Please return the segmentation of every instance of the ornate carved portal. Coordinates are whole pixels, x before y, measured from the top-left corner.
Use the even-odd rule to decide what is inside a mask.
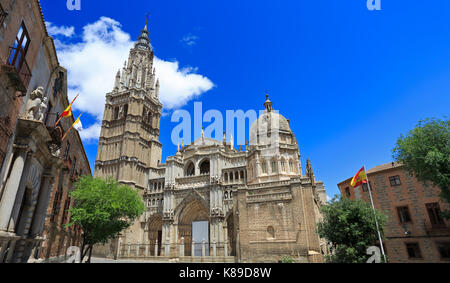
[[[149,250],[150,254],[154,256],[159,256],[161,255],[162,231],[162,219],[161,215],[155,215],[150,218],[148,226],[148,230]],[[157,251],[155,251],[156,244],[158,244]]]
[[[193,222],[210,222],[209,213],[206,207],[198,200],[193,200],[182,209],[178,218],[178,228],[179,238],[184,237],[185,256],[192,256],[192,250]],[[207,250],[209,250],[209,238],[204,240],[207,242]],[[196,243],[196,246],[201,246],[201,243]],[[208,233],[209,236],[209,230]]]

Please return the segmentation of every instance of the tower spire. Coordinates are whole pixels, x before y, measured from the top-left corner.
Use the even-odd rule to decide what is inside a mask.
[[[146,18],[146,22],[143,30],[142,30],[137,42],[135,45],[136,48],[143,49],[151,51],[152,49],[150,43],[148,28],[148,25],[149,15],[147,12]]]
[[[149,13],[147,13],[146,17],[146,21],[145,25],[144,30],[147,30],[148,32],[148,27]]]
[[[269,95],[267,91],[266,92],[266,100],[264,104],[265,108],[265,109],[267,112],[271,112],[272,110],[272,103],[269,99]]]

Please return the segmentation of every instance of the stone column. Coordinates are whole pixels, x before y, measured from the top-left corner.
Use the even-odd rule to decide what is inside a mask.
[[[223,227],[223,235],[224,251],[224,256],[228,256],[228,229],[227,222],[224,221],[225,225]],[[230,217],[232,217],[231,215]]]
[[[122,242],[121,244],[122,240],[120,236],[119,235],[118,242],[117,246],[118,244],[117,255],[116,257],[119,258],[121,255],[121,246]]]
[[[155,245],[155,251],[154,256],[157,257],[158,255],[158,240],[156,240]]]
[[[212,246],[213,252],[213,256],[216,257],[217,256],[216,247],[216,241],[213,241]]]
[[[170,255],[170,238],[168,237],[166,238],[165,247],[165,251],[164,256],[169,257]]]
[[[131,255],[131,242],[128,242],[128,257],[132,256]]]
[[[20,148],[17,156],[15,160],[12,168],[11,173],[6,185],[0,205],[0,230],[7,231],[12,212],[14,206],[17,193],[19,189],[20,182],[27,158],[28,152],[25,148]],[[9,232],[14,232],[13,230]]]
[[[138,244],[140,243],[136,244],[136,256],[139,257],[140,248],[140,244]]]
[[[228,255],[228,240],[225,240],[224,245],[224,256],[227,257]]]
[[[3,261],[3,259],[7,249],[9,241],[7,240],[2,240],[0,244],[1,244],[0,257],[0,263],[4,262]]]
[[[204,239],[203,238],[202,245],[202,257],[205,257],[206,253],[206,243]]]
[[[252,178],[257,178],[261,176],[262,172],[261,165],[261,163],[258,156],[256,158],[256,162],[255,175],[257,175]]]
[[[145,243],[145,257],[148,257],[149,255],[149,243],[148,239]]]
[[[195,255],[195,243],[193,239],[192,238],[191,249],[191,257],[194,257]]]
[[[37,204],[34,214],[34,219],[30,231],[30,235],[40,235],[43,231],[48,206],[50,198],[50,195],[52,187],[52,176],[46,175],[42,178],[44,179],[41,186]]]
[[[218,224],[218,232],[217,241],[218,243],[222,243],[224,240],[224,229],[223,227],[224,223],[224,219],[221,218]]]
[[[6,259],[6,263],[12,263],[15,247],[17,240],[12,240],[10,243],[8,250],[7,258]]]
[[[223,209],[223,191],[222,189],[218,189],[218,199],[219,207]]]
[[[181,237],[180,242],[180,246],[179,257],[184,257],[184,237]]]

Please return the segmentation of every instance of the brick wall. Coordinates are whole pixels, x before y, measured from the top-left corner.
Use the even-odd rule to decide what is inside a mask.
[[[450,209],[448,204],[441,201],[439,197],[440,189],[431,185],[425,186],[414,177],[409,175],[400,165],[395,167],[378,170],[374,172],[368,171],[368,178],[371,184],[374,206],[388,216],[388,220],[385,229],[385,233],[386,239],[385,243],[386,251],[390,262],[446,262],[450,260],[449,258],[442,257],[439,251],[439,247],[446,244],[450,244],[450,225],[449,221],[443,220],[443,225],[432,225],[430,216],[427,210],[426,204],[437,203],[441,211]],[[340,190],[342,195],[346,197],[346,188],[349,188],[350,194],[349,198],[352,199],[360,198],[365,201],[370,203],[369,192],[360,188],[352,189],[350,185],[351,178],[338,184]],[[401,221],[398,211],[398,207],[406,207],[409,212],[410,221]],[[413,244],[419,251],[417,257],[411,257],[408,253],[408,245]],[[399,176],[400,184],[392,186],[389,178]]]

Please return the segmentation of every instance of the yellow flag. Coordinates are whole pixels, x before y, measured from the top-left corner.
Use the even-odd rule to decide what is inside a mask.
[[[81,117],[84,113],[80,114],[80,115],[77,119],[72,126],[73,127],[74,127],[78,124],[82,124],[81,123],[80,119]]]

